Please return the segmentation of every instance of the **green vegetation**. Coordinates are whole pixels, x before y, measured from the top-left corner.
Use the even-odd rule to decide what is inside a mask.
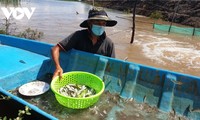
[[[0,29],[0,34],[6,34],[6,32],[4,30]]]
[[[28,28],[18,34],[15,34],[14,32],[16,29],[16,27],[10,27],[16,23],[11,23],[11,19],[6,19],[5,17],[4,21],[5,19],[5,24],[4,22],[0,28],[0,34],[4,34],[9,35],[20,37],[34,40],[39,39],[43,37],[44,33],[39,31],[36,29],[34,30],[30,28]]]
[[[27,28],[26,30],[22,32],[15,36],[29,39],[35,40],[41,38],[43,36],[43,32],[38,31],[36,30],[38,29],[34,30],[30,28]]]
[[[19,110],[18,115],[19,116],[15,119],[18,120],[22,120],[24,115],[31,115],[30,111],[31,109],[27,106],[26,105],[24,110]]]
[[[9,96],[0,95],[0,101],[3,100],[10,100],[12,98]]]
[[[6,22],[4,23],[3,23],[1,28],[0,29],[0,34],[3,34],[10,35],[12,30],[11,27],[11,25],[15,24],[10,22],[12,20],[8,19],[4,18],[6,19],[2,19]]]
[[[127,8],[127,9],[124,10],[124,13],[128,14],[132,13],[132,10]]]
[[[9,5],[11,5],[15,7],[20,6],[21,2],[21,0],[0,0],[0,3],[6,6]]]
[[[60,0],[63,1],[81,1],[79,0]]]
[[[18,110],[18,116],[15,118],[13,120],[23,120],[25,114],[26,115],[31,115],[30,111],[31,109],[27,106],[25,106],[24,110]],[[12,98],[9,96],[0,95],[0,101],[6,100],[10,100]],[[6,116],[0,116],[0,120],[12,120],[12,119],[13,118],[9,118]]]
[[[154,13],[153,11],[149,17],[153,19],[157,19],[155,20],[159,19],[162,19],[163,17],[162,13],[159,11],[154,11]]]
[[[18,116],[15,118],[13,120],[23,120],[24,117],[22,116],[27,115],[31,115],[30,110],[32,110],[28,107],[26,105],[24,110],[19,110],[18,112]],[[6,116],[2,117],[0,117],[0,120],[12,120],[12,119],[13,118],[9,118]]]

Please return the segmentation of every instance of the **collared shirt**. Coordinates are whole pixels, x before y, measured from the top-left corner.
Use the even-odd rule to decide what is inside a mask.
[[[107,37],[105,33],[105,32],[101,35],[99,40],[93,45],[92,41],[89,37],[89,31],[87,29],[81,30],[80,30],[73,33],[66,38],[57,44],[65,51],[67,51],[73,48],[74,49],[83,51],[91,53],[98,54],[110,57],[115,57],[115,50],[114,45],[110,38]]]

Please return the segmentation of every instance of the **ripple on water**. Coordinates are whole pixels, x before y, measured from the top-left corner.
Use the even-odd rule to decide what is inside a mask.
[[[142,49],[145,56],[152,60],[156,61],[161,64],[167,65],[172,63],[176,64],[180,66],[184,66],[189,69],[193,68],[198,69],[200,69],[200,61],[199,63],[200,55],[200,51],[197,45],[192,44],[188,41],[189,42],[183,41],[176,41],[172,39],[164,37],[148,35],[148,38],[147,35],[143,35],[143,33],[140,34],[142,35],[139,35],[138,34],[139,38],[136,43],[141,46],[142,46]]]

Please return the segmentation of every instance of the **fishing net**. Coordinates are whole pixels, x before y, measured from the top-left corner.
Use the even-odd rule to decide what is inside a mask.
[[[158,24],[153,24],[154,29],[161,30],[162,31],[175,33],[189,35],[194,35],[199,36],[200,34],[200,28],[194,28],[186,27],[188,28],[184,27],[186,28],[182,27],[174,26],[172,25],[170,29],[170,25]]]

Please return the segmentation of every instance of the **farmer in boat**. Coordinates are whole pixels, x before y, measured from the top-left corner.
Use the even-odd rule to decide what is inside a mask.
[[[116,25],[117,23],[117,21],[113,20],[110,19],[107,14],[103,9],[95,8],[94,8],[90,10],[88,15],[88,19],[84,21],[80,24],[80,27],[84,28],[88,28],[87,29],[79,30],[73,33],[63,40],[61,41],[56,45],[52,48],[52,57],[54,61],[56,68],[55,72],[54,73],[53,78],[57,76],[58,76],[62,77],[63,71],[62,67],[60,65],[59,61],[59,57],[60,51],[67,51],[73,49],[79,50],[96,54],[98,54],[110,57],[115,57],[115,50],[114,45],[110,38],[109,39],[107,35],[106,37],[105,28],[106,27],[111,27]]]

